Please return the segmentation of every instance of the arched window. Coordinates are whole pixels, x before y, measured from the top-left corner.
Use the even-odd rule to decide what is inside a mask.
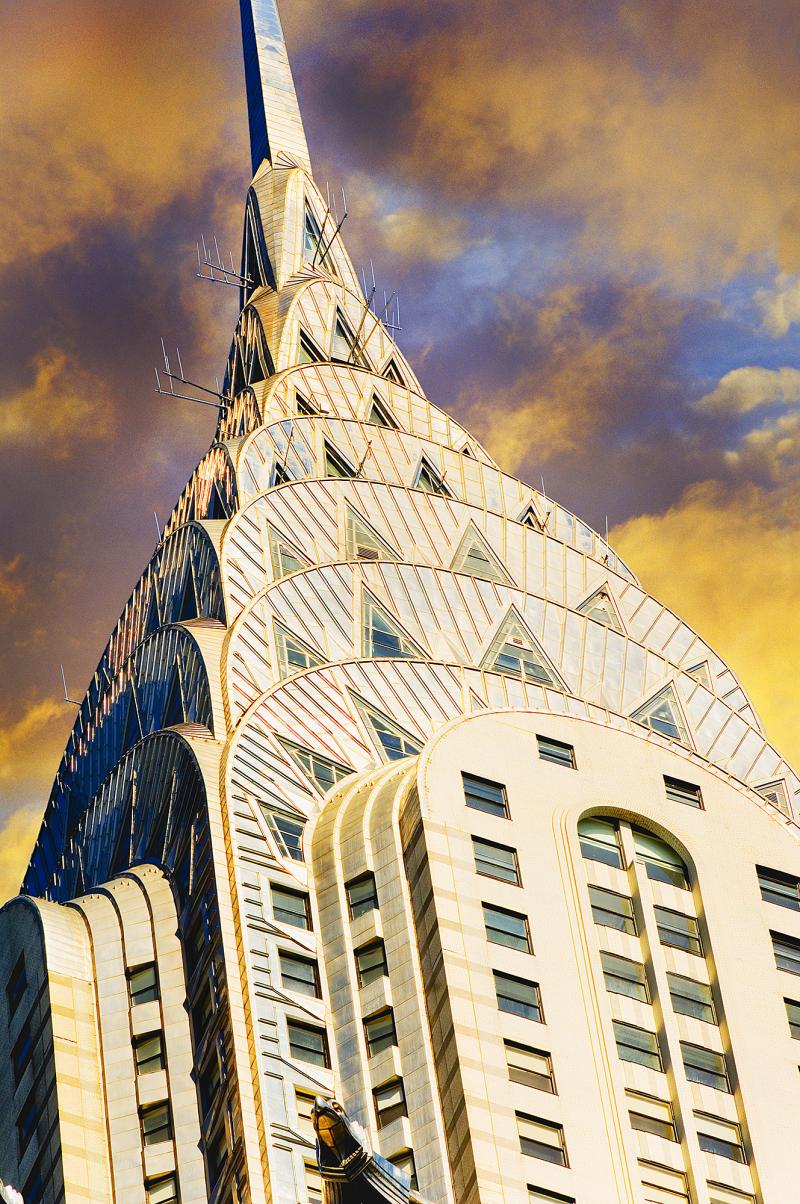
[[[653,880],[667,883],[686,890],[690,888],[686,866],[678,853],[664,841],[650,832],[634,826],[632,830],[637,860],[644,864],[648,877]]]
[[[581,849],[584,859],[598,861],[620,869],[623,865],[617,821],[601,817],[586,817],[579,821],[578,828]]]

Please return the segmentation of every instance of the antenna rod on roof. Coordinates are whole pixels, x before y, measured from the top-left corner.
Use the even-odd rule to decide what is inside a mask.
[[[81,703],[74,700],[69,697],[64,668],[63,663],[60,666],[60,668],[64,692],[63,702],[74,705],[80,708],[81,707]]]
[[[154,509],[153,515],[155,522],[156,527],[158,534],[158,540],[160,544],[163,537],[161,528],[156,511]]]

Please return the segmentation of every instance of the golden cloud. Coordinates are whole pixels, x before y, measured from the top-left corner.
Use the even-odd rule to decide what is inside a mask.
[[[800,278],[786,273],[779,273],[772,288],[763,288],[756,291],[754,300],[762,315],[762,329],[773,337],[778,338],[785,336],[793,324],[800,322]]]
[[[54,459],[66,458],[73,444],[107,439],[114,433],[115,419],[114,403],[105,383],[81,367],[75,358],[59,348],[51,347],[40,352],[33,361],[34,379],[31,385],[9,398],[0,399],[0,446],[22,445],[42,448]]]
[[[800,370],[788,367],[773,369],[756,366],[748,366],[732,370],[724,375],[713,391],[705,395],[695,403],[695,408],[711,414],[732,415],[743,414],[767,405],[792,405],[800,402]]]
[[[797,606],[800,595],[800,558],[796,555],[800,536],[800,500],[795,496],[782,497],[751,485],[729,492],[716,482],[706,482],[690,488],[676,505],[660,515],[641,515],[612,530],[612,542],[648,590],[673,609],[705,638],[739,677],[761,717],[769,737],[789,760],[800,768],[800,726],[798,722],[798,682],[800,678],[800,628],[797,623]]]
[[[41,823],[41,815],[38,810],[22,809],[11,814],[0,829],[0,905],[17,894]]]

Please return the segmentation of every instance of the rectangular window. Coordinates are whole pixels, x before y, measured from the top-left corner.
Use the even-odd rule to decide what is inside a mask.
[[[791,1036],[796,1039],[800,1039],[800,1003],[786,998],[784,1001],[786,1008]]]
[[[665,789],[667,798],[673,801],[699,809],[703,809],[701,787],[664,774]]]
[[[131,1005],[135,1006],[149,1002],[159,1000],[159,992],[156,968],[155,963],[151,963],[130,969],[127,972],[130,1001]]]
[[[350,917],[354,919],[361,915],[378,909],[378,900],[375,879],[373,873],[366,873],[347,883],[346,888]]]
[[[574,769],[576,765],[574,750],[573,746],[541,735],[537,735],[538,752],[540,759]]]
[[[642,963],[602,950],[600,955],[607,990],[611,993],[627,996],[645,1003],[649,1002],[649,994],[644,967]]]
[[[491,943],[502,945],[527,953],[532,952],[527,916],[522,914],[484,902],[482,906],[487,940]]]
[[[308,930],[312,929],[309,896],[302,892],[271,884],[271,890],[273,913],[274,918],[277,922]]]
[[[696,918],[673,910],[656,905],[654,909],[661,945],[682,949],[694,955],[703,956],[703,951],[698,924]]]
[[[491,815],[503,818],[509,818],[509,811],[506,790],[504,785],[472,775],[462,773],[465,801],[467,806]]]
[[[147,1204],[177,1204],[179,1199],[177,1178],[175,1174],[169,1174],[164,1176],[153,1177],[146,1180],[145,1185]]]
[[[669,1102],[637,1091],[627,1090],[625,1094],[629,1105],[629,1117],[632,1129],[661,1137],[669,1141],[676,1142],[677,1138],[672,1107]]]
[[[9,1020],[13,1017],[24,995],[27,985],[25,956],[23,951],[15,964],[5,988]]]
[[[730,1094],[730,1087],[725,1058],[723,1054],[686,1042],[681,1041],[681,1050],[687,1079],[691,1082],[705,1085]]]
[[[631,897],[590,884],[589,891],[593,916],[596,924],[612,928],[633,935],[637,935],[637,928],[634,915]]]
[[[775,959],[777,968],[796,975],[800,975],[800,941],[784,934],[771,932]]]
[[[516,849],[472,836],[476,870],[478,874],[517,885],[521,885]]]
[[[551,1054],[506,1039],[505,1051],[510,1081],[533,1087],[552,1094],[556,1093]]]
[[[15,1089],[19,1085],[31,1058],[33,1046],[30,1018],[25,1023],[15,1044],[12,1051],[12,1067]]]
[[[398,1045],[393,1012],[391,1008],[387,1008],[365,1019],[363,1023],[369,1058],[384,1049]]]
[[[752,1194],[741,1191],[716,1182],[708,1181],[709,1193],[709,1204],[756,1204],[755,1198]]]
[[[137,1075],[152,1073],[164,1069],[165,1065],[165,1057],[162,1037],[162,1033],[159,1031],[134,1037],[133,1042],[136,1070]]]
[[[172,1139],[172,1127],[168,1102],[165,1101],[140,1108],[140,1115],[142,1136],[145,1146],[153,1145]]]
[[[280,950],[279,956],[282,986],[287,990],[317,998],[321,998],[321,993],[318,966],[316,960],[303,957]]]
[[[19,1143],[20,1161],[30,1144],[36,1129],[38,1114],[35,1097],[33,1088],[31,1090],[21,1109],[17,1119],[17,1130]]]
[[[622,857],[619,842],[619,835],[616,823],[599,818],[589,817],[581,820],[578,825],[579,840],[582,854],[585,859],[600,862],[618,868],[622,868]]]
[[[667,978],[673,1007],[676,1013],[693,1017],[714,1025],[718,1024],[711,988],[707,984],[672,972],[667,972]]]
[[[747,1160],[743,1146],[741,1130],[739,1125],[704,1113],[696,1112],[698,1144],[703,1151],[744,1164]]]
[[[796,911],[800,911],[800,878],[779,871],[757,866],[757,874],[762,897],[766,901]]]
[[[378,1126],[379,1129],[384,1127],[399,1117],[407,1116],[407,1110],[403,1082],[401,1078],[395,1078],[375,1089],[373,1095]]]
[[[206,1064],[198,1074],[198,1087],[199,1091],[201,1115],[206,1117],[218,1096],[221,1082],[221,1068],[219,1052],[219,1048],[212,1048]]]
[[[533,1186],[529,1184],[527,1188],[528,1192],[528,1204],[575,1204],[575,1199],[564,1195]]]
[[[262,812],[280,852],[286,858],[300,862],[304,861],[304,856],[302,844],[305,821],[296,819],[262,805]]]
[[[322,1178],[319,1170],[316,1164],[311,1162],[305,1162],[305,1181],[308,1204],[323,1204],[323,1191]]]
[[[632,831],[636,857],[645,867],[648,877],[652,880],[669,884],[684,890],[689,890],[686,868],[680,856],[672,847],[650,832],[634,827]]]
[[[409,1178],[410,1182],[410,1189],[415,1192],[418,1188],[417,1176],[413,1150],[407,1149],[392,1155],[389,1160],[392,1164]]]
[[[541,1022],[542,1018],[541,1000],[538,984],[500,972],[494,971],[496,995],[499,1010]]]
[[[355,951],[355,957],[359,986],[363,986],[375,980],[388,975],[388,967],[386,958],[384,942],[380,939],[369,942]]]
[[[290,1052],[293,1058],[325,1067],[330,1067],[329,1053],[326,1034],[324,1030],[298,1021],[289,1020],[287,1024]]]
[[[563,1129],[561,1125],[520,1113],[516,1114],[521,1151],[525,1155],[563,1166],[568,1166],[567,1154]]]
[[[639,1163],[645,1200],[650,1204],[691,1204],[686,1178],[684,1174],[665,1165],[639,1158]]]
[[[659,1045],[656,1034],[648,1030],[621,1021],[613,1020],[613,1026],[618,1053],[621,1060],[641,1065],[657,1071],[663,1070]]]

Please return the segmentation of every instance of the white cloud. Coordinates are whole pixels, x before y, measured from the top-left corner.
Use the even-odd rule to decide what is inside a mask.
[[[759,289],[755,295],[755,303],[762,315],[762,329],[774,338],[780,338],[787,334],[791,326],[800,321],[800,276],[781,273],[776,279],[774,289]]]
[[[793,406],[800,403],[800,370],[787,367],[777,369],[749,366],[733,370],[722,377],[715,389],[694,403],[696,409],[710,414],[729,415],[745,414],[761,407],[775,405]]]

